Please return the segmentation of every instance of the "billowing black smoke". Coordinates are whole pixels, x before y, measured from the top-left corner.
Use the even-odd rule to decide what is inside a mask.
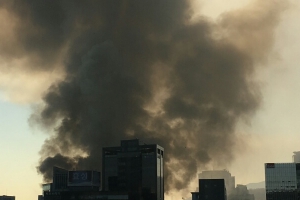
[[[184,188],[200,167],[209,163],[214,159],[223,164],[232,160],[236,141],[235,126],[240,119],[246,119],[258,109],[261,97],[258,89],[252,78],[255,70],[254,66],[268,51],[272,43],[272,32],[278,19],[278,2],[264,3],[260,5],[263,9],[239,11],[225,14],[217,24],[203,18],[191,20],[193,13],[187,0],[123,0],[83,1],[72,0],[55,1],[49,0],[11,1],[1,1],[1,7],[13,13],[20,21],[16,27],[16,37],[23,48],[17,53],[34,55],[35,68],[30,70],[51,70],[52,62],[62,56],[66,74],[64,80],[54,83],[43,96],[44,107],[33,114],[30,120],[54,130],[42,146],[40,163],[38,170],[47,182],[51,177],[51,170],[54,165],[68,168],[101,169],[101,151],[104,146],[118,145],[121,139],[137,138],[146,143],[157,143],[165,148],[166,174],[166,190]]]

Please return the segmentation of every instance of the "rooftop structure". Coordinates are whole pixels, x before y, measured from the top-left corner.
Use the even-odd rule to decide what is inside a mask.
[[[296,151],[292,153],[294,154],[293,157],[293,162],[296,163],[300,163],[300,151]]]
[[[4,196],[0,196],[0,200],[15,200],[15,196],[10,196],[2,195]]]

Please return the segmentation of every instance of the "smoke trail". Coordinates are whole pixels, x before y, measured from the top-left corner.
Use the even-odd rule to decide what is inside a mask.
[[[192,15],[188,2],[182,0],[110,1],[36,1],[3,1],[1,7],[9,10],[21,21],[15,24],[19,33],[14,37],[22,46],[20,53],[33,54],[36,62],[32,70],[50,70],[51,64],[63,54],[65,79],[52,85],[43,98],[44,107],[32,115],[31,120],[54,130],[42,146],[40,165],[37,170],[43,174],[45,181],[51,180],[51,170],[53,165],[69,168],[86,168],[99,169],[101,165],[101,150],[103,146],[118,145],[120,139],[137,138],[147,143],[157,143],[163,146],[166,152],[166,190],[184,188],[196,173],[198,168],[212,162],[226,163],[232,160],[237,138],[234,132],[237,121],[252,116],[259,107],[261,97],[257,86],[253,78],[256,63],[264,60],[272,45],[272,35],[278,21],[282,6],[279,1],[255,2],[253,6],[243,10],[224,14],[216,24],[204,18],[199,19],[194,22],[189,21]]]

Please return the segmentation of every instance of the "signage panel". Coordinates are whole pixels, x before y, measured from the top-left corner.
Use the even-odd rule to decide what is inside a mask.
[[[94,171],[69,171],[68,176],[68,186],[100,186],[100,181],[101,177],[100,176],[100,172]]]
[[[92,171],[69,171],[68,184],[70,186],[91,186],[92,184]]]

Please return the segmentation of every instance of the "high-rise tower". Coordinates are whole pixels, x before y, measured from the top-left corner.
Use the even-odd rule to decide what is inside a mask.
[[[164,149],[160,146],[156,144],[146,145],[148,144],[139,145],[139,140],[121,140],[121,146],[117,147],[107,147],[103,148],[102,165],[102,191],[127,192],[132,199],[164,200],[164,167],[163,163],[164,153]]]

